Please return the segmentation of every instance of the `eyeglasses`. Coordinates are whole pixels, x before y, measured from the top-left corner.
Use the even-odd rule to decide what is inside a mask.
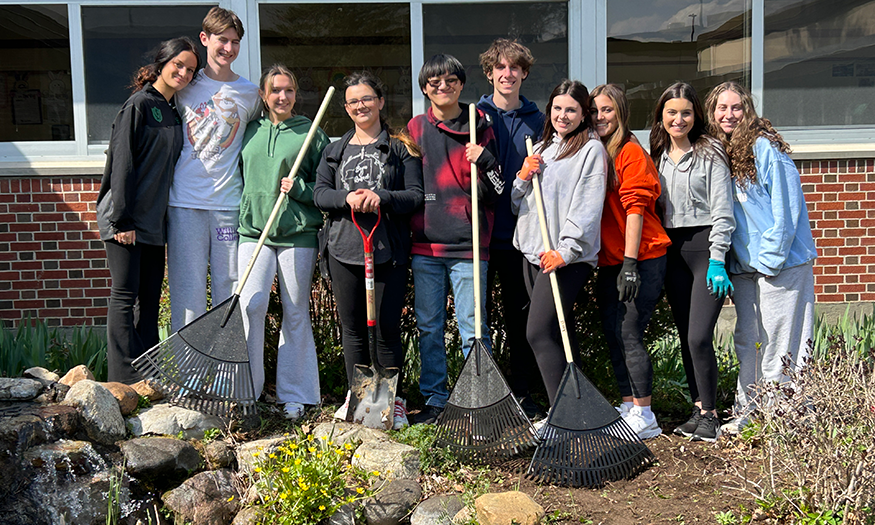
[[[454,88],[460,83],[460,79],[456,77],[450,78],[436,78],[428,79],[427,84],[431,87],[436,89],[440,88],[441,84],[444,83],[447,87]]]
[[[345,102],[345,107],[355,107],[362,103],[366,105],[369,105],[378,99],[380,97],[372,96],[365,96],[359,99],[352,99]]]

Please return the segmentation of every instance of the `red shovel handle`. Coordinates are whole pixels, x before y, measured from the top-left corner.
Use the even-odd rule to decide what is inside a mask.
[[[377,221],[367,236],[356,220],[355,211],[351,211],[352,219],[362,238],[364,247],[365,271],[366,296],[367,306],[367,323],[370,328],[376,326],[375,301],[374,262],[373,236],[380,222],[381,215],[379,207],[377,210]]]

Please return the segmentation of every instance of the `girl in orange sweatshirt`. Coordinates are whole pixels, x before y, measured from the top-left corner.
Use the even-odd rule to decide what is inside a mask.
[[[601,226],[601,243],[596,293],[604,330],[623,402],[617,409],[641,439],[653,438],[662,433],[650,408],[653,380],[653,368],[643,341],[644,332],[658,301],[665,277],[667,248],[671,243],[656,212],[656,202],[660,194],[659,175],[650,157],[634,138],[628,128],[629,106],[622,88],[613,84],[599,85],[593,90],[591,111],[596,129],[612,160]]]

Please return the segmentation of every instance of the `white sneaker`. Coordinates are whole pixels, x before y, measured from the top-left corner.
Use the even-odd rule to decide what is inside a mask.
[[[740,433],[745,426],[749,423],[749,419],[745,417],[738,418],[734,418],[729,421],[721,426],[721,433],[731,435],[736,435]]]
[[[620,416],[625,418],[627,414],[628,414],[630,409],[623,403],[622,403],[618,406],[614,407],[620,415]]]
[[[404,426],[409,426],[409,422],[407,417],[406,400],[396,396],[394,406],[394,413],[393,430],[401,430]]]
[[[350,400],[351,392],[352,391],[348,390],[345,400],[344,404],[334,413],[334,419],[346,420],[349,408],[349,404]]]
[[[658,425],[655,416],[652,412],[646,415],[642,411],[641,407],[633,406],[624,418],[626,422],[641,440],[650,439],[658,436],[662,433],[661,429]]]
[[[305,408],[303,404],[292,402],[290,402],[285,404],[284,408],[285,418],[289,420],[294,421],[302,417],[305,411]]]

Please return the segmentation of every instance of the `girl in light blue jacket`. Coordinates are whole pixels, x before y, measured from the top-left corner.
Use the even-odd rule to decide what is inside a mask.
[[[710,132],[722,140],[731,159],[736,227],[732,235],[729,270],[735,290],[733,299],[736,306],[737,319],[734,339],[735,349],[740,365],[733,419],[722,427],[724,432],[737,433],[756,406],[753,398],[755,383],[787,381],[782,361],[786,357],[797,367],[801,367],[808,353],[808,343],[813,337],[814,303],[813,262],[817,254],[811,231],[799,174],[789,154],[790,148],[768,120],[757,116],[751,96],[747,89],[734,82],[726,82],[713,89],[706,102]]]

